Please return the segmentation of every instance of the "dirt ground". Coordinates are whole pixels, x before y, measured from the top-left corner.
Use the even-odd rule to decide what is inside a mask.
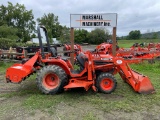
[[[160,108],[155,106],[154,111],[147,110],[134,112],[126,113],[128,112],[118,111],[112,111],[108,113],[98,109],[95,107],[82,101],[81,103],[77,103],[76,106],[69,105],[64,103],[64,102],[57,104],[55,108],[54,109],[54,113],[52,114],[39,110],[27,110],[21,106],[22,101],[26,99],[26,97],[24,96],[20,96],[18,97],[14,97],[8,98],[4,97],[0,97],[0,120],[83,120],[132,120],[159,120],[160,118]],[[25,81],[20,84],[7,84],[5,81],[5,73],[0,72],[0,95],[13,92],[13,91],[24,90],[26,86],[30,87],[30,84],[35,84],[34,82],[30,81]],[[83,49],[88,49],[89,46],[84,46]],[[61,48],[58,48],[61,52]],[[85,113],[90,113],[86,115]],[[84,114],[83,118],[81,115],[83,115]],[[93,49],[93,48],[94,47],[90,48]]]

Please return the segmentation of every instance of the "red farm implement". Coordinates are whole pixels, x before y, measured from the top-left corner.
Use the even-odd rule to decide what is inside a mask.
[[[65,51],[64,56],[70,56],[71,46],[70,44],[64,44],[63,52],[64,50],[64,53]],[[81,51],[82,53],[82,48],[79,44],[75,44],[74,47],[74,52],[75,50],[74,54],[75,58]],[[70,52],[67,52],[68,51]]]
[[[156,44],[156,48],[146,47],[145,48],[141,47],[140,46],[136,44],[137,45],[135,45],[130,48],[125,48],[127,49],[121,48],[120,49],[117,45],[116,48],[116,53],[117,53],[116,55],[117,57],[121,57],[125,59],[133,59],[137,58],[135,59],[147,60],[151,60],[159,56],[160,56],[159,44]],[[103,54],[108,54],[112,55],[112,44],[107,43],[103,43],[99,45],[98,45],[95,50],[96,51],[98,52],[96,53]]]

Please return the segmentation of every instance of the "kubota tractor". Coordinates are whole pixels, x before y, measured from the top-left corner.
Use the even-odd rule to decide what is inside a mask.
[[[54,48],[50,48],[48,37],[46,28],[43,26],[38,26],[37,30],[39,39],[39,42],[41,50],[36,53],[33,57],[27,60],[21,64],[15,64],[6,70],[6,78],[7,82],[19,83],[32,74],[36,72],[37,72],[36,82],[38,87],[43,93],[48,94],[54,94],[73,88],[84,88],[87,92],[89,88],[91,88],[95,91],[97,91],[105,93],[110,93],[114,91],[117,85],[116,78],[115,80],[114,74],[119,73],[123,80],[130,84],[135,91],[141,93],[152,93],[155,91],[148,77],[141,74],[132,70],[124,59],[119,57],[110,57],[107,59],[104,57],[100,55],[94,54],[94,60],[93,59],[93,55],[89,50],[84,53],[81,52],[77,57],[77,61],[79,62],[80,68],[79,70],[74,70],[73,67],[68,59],[64,59],[59,56],[58,57],[56,51]],[[40,28],[42,28],[45,32],[46,38],[47,44],[48,42],[49,51],[47,52],[51,52],[52,56],[53,57],[45,57],[41,38]],[[96,56],[97,58],[96,60],[95,58]]]

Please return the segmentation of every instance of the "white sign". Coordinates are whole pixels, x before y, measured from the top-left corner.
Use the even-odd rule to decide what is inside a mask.
[[[105,14],[71,14],[70,17],[70,23],[71,21],[70,26],[76,28],[82,27],[80,28],[86,27],[84,28],[89,27],[116,27],[117,25],[117,14],[115,13],[107,13]]]

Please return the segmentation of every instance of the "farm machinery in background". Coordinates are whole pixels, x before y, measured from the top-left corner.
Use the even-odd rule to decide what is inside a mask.
[[[141,74],[131,69],[127,63],[126,60],[121,57],[114,57],[108,54],[108,58],[102,54],[98,54],[98,52],[93,52],[89,51],[81,52],[75,57],[79,63],[80,68],[78,70],[74,70],[70,60],[61,57],[57,55],[57,52],[54,47],[50,47],[46,28],[43,26],[38,26],[37,30],[38,34],[39,42],[41,50],[36,52],[36,54],[31,58],[27,59],[23,63],[19,64],[15,64],[10,67],[6,70],[6,81],[14,83],[20,83],[28,77],[34,73],[37,73],[36,82],[38,87],[43,93],[48,94],[54,94],[62,92],[64,90],[68,90],[74,88],[84,88],[87,92],[91,87],[94,91],[98,91],[104,93],[112,93],[116,89],[117,83],[116,78],[113,76],[118,73],[119,73],[122,79],[132,87],[136,92],[141,93],[147,93],[147,94],[156,92],[154,88],[148,77]],[[45,31],[46,39],[48,47],[48,51],[53,56],[47,57],[45,56],[42,43],[40,29],[41,27]]]
[[[35,46],[31,45],[33,46],[24,47],[20,47],[12,48],[11,46],[9,50],[0,50],[0,60],[1,58],[5,60],[7,58],[14,60],[20,60],[20,61],[25,58],[30,58],[35,55],[36,52],[40,50],[40,46],[37,46],[33,45]],[[49,54],[48,53],[48,46],[44,45],[46,46],[43,46],[43,48],[45,55],[51,55]],[[51,47],[54,47],[57,51],[57,46],[55,45],[51,45]]]
[[[66,56],[70,57],[70,52],[67,53],[68,50],[69,51],[71,51],[71,44],[64,44],[63,51],[66,51],[65,54],[64,52],[64,56]],[[82,52],[82,48],[79,44],[75,44],[74,47],[74,55],[75,57],[80,53]]]
[[[127,60],[128,58],[128,60],[132,60],[134,64],[134,61],[137,62],[135,59],[138,59],[142,61],[144,60],[148,60],[150,61],[154,59],[155,58],[160,56],[160,43],[155,44],[149,43],[147,47],[141,47],[140,45],[136,44],[135,44],[130,48],[119,48],[118,44],[117,46],[116,44],[116,55],[117,57],[121,57]],[[111,42],[107,42],[103,43],[99,44],[101,45],[97,45],[94,51],[95,52],[97,52],[97,54],[107,55],[109,55],[107,54],[112,55],[112,43]]]
[[[16,57],[15,58],[19,60],[21,60],[25,58],[24,53],[25,55],[25,51],[27,51],[27,53],[37,53],[35,52],[39,51],[39,47],[35,46],[33,47],[16,47],[16,52],[18,53],[22,53],[22,55],[16,55]],[[29,56],[27,57],[32,57],[33,55]]]
[[[116,56],[121,57],[127,60],[132,61],[132,63],[136,62],[137,64],[137,61],[141,61],[141,62],[145,60],[148,60],[149,63],[153,63],[155,58],[159,57],[160,55],[160,43],[155,44],[151,43],[147,44],[149,45],[144,47],[144,44],[140,44],[136,43],[131,47],[129,48],[120,48],[117,44],[116,47]],[[99,54],[108,55],[108,54],[112,55],[112,42],[108,41],[107,42],[101,43],[102,44],[96,46],[96,47],[93,51],[93,52],[97,52],[97,54]],[[81,46],[77,44],[75,44],[74,47],[75,52],[74,56],[75,64],[76,62],[76,56],[83,51]],[[66,51],[70,51],[71,50],[71,46],[68,44],[64,45],[64,49],[62,50]],[[64,56],[70,56],[70,53],[64,53]],[[140,60],[135,60],[135,59],[139,59]]]
[[[148,48],[148,50],[153,49],[160,50],[160,43],[151,43],[145,44],[147,43],[142,43],[138,44],[140,43],[135,43],[135,45],[134,43],[132,47],[138,47],[143,48],[141,47],[146,48]]]
[[[144,60],[148,60],[150,62],[154,60],[154,59],[159,57],[160,55],[160,43],[155,43],[157,44],[153,43],[149,43],[149,44],[145,46],[142,44],[135,43],[133,46],[128,49],[124,49],[122,48],[117,51],[117,56],[122,56],[123,58],[130,59],[134,58]]]
[[[26,57],[24,56],[25,50],[26,52],[30,54],[30,55],[26,56],[30,58],[35,55],[34,54],[35,53],[40,50],[40,46],[30,46],[28,47],[16,47],[16,52],[18,53],[22,53],[22,55],[16,55],[16,59],[20,59],[21,60]],[[43,46],[44,52],[48,52],[48,46],[44,45],[46,46]],[[51,46],[54,47],[57,51],[57,46],[53,45]],[[32,54],[29,53],[34,53]]]

